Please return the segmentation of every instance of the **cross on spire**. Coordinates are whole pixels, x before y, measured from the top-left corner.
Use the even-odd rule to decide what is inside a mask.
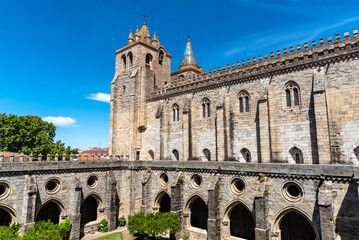
[[[142,15],[144,18],[144,22],[145,24],[145,20],[147,16],[148,15],[143,14]]]

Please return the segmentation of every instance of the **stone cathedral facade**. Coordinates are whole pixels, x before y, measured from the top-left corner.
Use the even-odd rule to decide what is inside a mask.
[[[177,240],[187,233],[192,240],[246,239],[267,240],[335,240],[359,239],[359,129],[359,45],[358,30],[322,39],[277,52],[206,71],[197,65],[189,38],[186,45],[184,56],[178,70],[171,72],[171,56],[155,34],[151,36],[146,24],[129,35],[127,46],[117,50],[115,75],[111,83],[110,154],[94,161],[94,156],[87,156],[87,161],[80,161],[72,157],[56,157],[54,162],[48,157],[13,158],[6,159],[0,155],[0,225],[15,222],[22,223],[24,232],[38,220],[48,219],[58,223],[67,217],[74,223],[70,239],[75,239],[96,230],[96,224],[105,217],[108,221],[110,230],[115,229],[117,217],[130,215],[140,211],[147,212],[162,211],[175,213],[181,221],[181,231],[175,235]]]

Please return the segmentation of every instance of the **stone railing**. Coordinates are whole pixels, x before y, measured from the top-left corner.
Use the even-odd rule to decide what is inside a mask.
[[[329,60],[350,54],[359,52],[358,41],[359,43],[358,29],[355,29],[351,38],[348,31],[344,33],[344,39],[341,39],[340,34],[335,34],[335,41],[333,41],[332,36],[327,36],[327,42],[325,43],[323,37],[319,41],[319,46],[315,40],[311,42],[311,48],[307,42],[302,45],[297,45],[296,51],[293,45],[289,49],[277,50],[276,53],[272,52],[263,56],[255,57],[246,61],[245,60],[225,66],[212,69],[200,75],[191,75],[185,78],[174,79],[171,83],[162,88],[152,92],[148,100],[151,101],[167,97],[171,95],[181,94],[190,91],[216,86],[220,87],[234,81],[242,81],[251,80],[260,77],[265,77],[278,71],[287,70],[287,69],[310,64],[324,64]]]

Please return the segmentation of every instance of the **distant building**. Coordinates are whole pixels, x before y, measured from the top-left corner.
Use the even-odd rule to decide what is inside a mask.
[[[90,148],[79,153],[80,159],[81,160],[87,160],[86,156],[94,155],[94,160],[98,160],[98,155],[99,155],[103,156],[99,159],[102,160],[103,160],[106,155],[108,155],[109,148],[100,148],[92,147],[94,148]]]

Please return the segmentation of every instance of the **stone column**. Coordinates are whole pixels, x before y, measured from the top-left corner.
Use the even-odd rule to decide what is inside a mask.
[[[171,213],[175,214],[179,219],[181,223],[181,228],[182,228],[180,232],[176,233],[175,237],[177,238],[175,239],[180,239],[182,232],[185,228],[186,227],[184,222],[183,215],[183,196],[182,198],[183,190],[183,178],[180,172],[180,175],[177,182],[176,181],[175,185],[171,186]]]
[[[149,190],[150,185],[150,181],[152,173],[152,171],[148,172],[149,173],[144,174],[142,182],[142,193],[141,212],[146,213],[150,212],[149,205],[149,199],[148,199],[150,188]]]
[[[190,100],[187,99],[183,110],[183,160],[185,161],[190,160],[188,159],[192,157],[192,146],[191,127],[191,105]]]
[[[23,202],[23,226],[21,229],[21,234],[23,234],[27,232],[30,228],[34,226],[35,222],[36,201],[37,196],[38,192],[36,180],[36,176],[26,175],[25,178],[25,186]]]
[[[116,229],[117,225],[117,198],[118,200],[116,186],[117,186],[117,182],[114,175],[112,171],[108,171],[107,174],[107,184],[105,214],[106,218],[108,221],[108,231],[112,231]]]
[[[328,181],[324,181],[319,187],[318,194],[318,201],[320,220],[321,234],[321,238],[327,240],[334,240],[335,238],[335,223],[332,221],[333,217],[333,209],[332,202],[333,204],[332,193],[332,183]]]
[[[270,227],[268,223],[268,211],[266,202],[266,198],[265,196],[261,196],[259,197],[255,197],[254,201],[255,211],[255,239],[258,240],[269,240],[270,234]]]
[[[81,232],[80,234],[81,228],[81,215],[80,211],[82,198],[82,192],[81,181],[74,175],[76,174],[72,174],[72,182],[70,188],[70,203],[68,207],[68,215],[70,222],[71,220],[72,226],[69,240],[79,240],[80,238]]]
[[[217,161],[224,161],[226,157],[225,154],[225,147],[226,137],[224,133],[224,112],[223,105],[216,107],[216,152]]]
[[[220,221],[218,208],[219,194],[218,188],[219,186],[218,181],[215,185],[213,189],[209,189],[208,192],[208,208],[207,237],[208,240],[220,240]]]
[[[256,116],[256,128],[257,142],[257,146],[258,162],[270,162],[271,160],[271,153],[270,155],[271,150],[269,122],[268,111],[268,104],[267,99],[263,97],[264,99],[258,101]]]

